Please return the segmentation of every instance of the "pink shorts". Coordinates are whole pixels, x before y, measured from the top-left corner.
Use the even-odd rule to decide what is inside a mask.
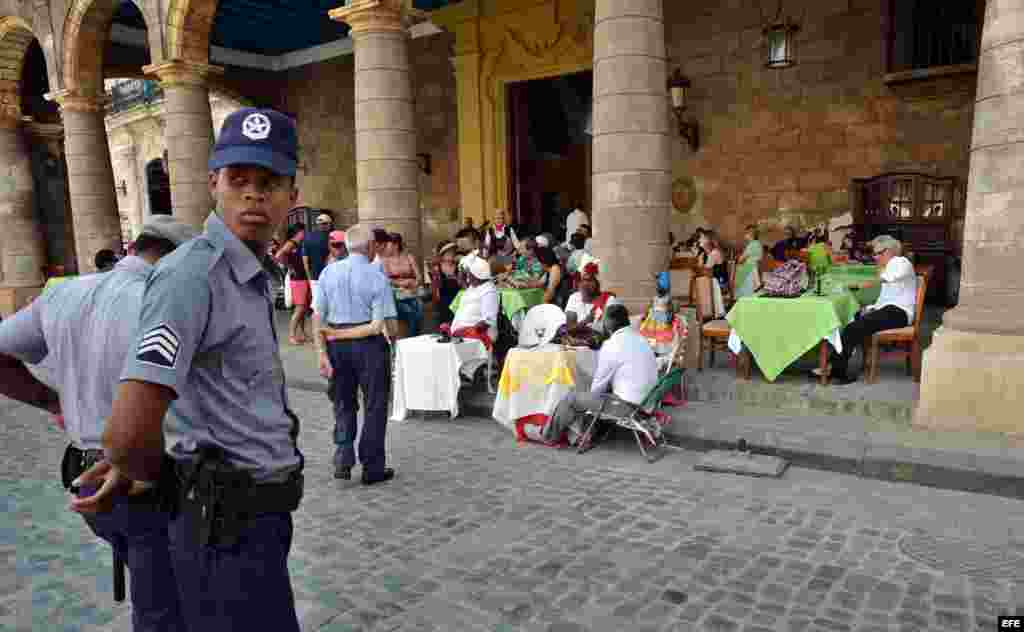
[[[290,281],[290,286],[292,302],[295,305],[299,305],[307,307],[310,305],[310,286],[308,280],[303,280],[299,281]]]

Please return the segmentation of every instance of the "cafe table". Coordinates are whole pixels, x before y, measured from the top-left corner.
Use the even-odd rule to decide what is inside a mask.
[[[843,285],[847,286],[860,284],[864,282],[878,280],[878,269],[877,265],[854,264],[834,265],[823,278],[823,286]],[[881,286],[877,284],[867,289],[860,288],[851,290],[860,305],[871,305],[877,301],[881,291]]]
[[[429,334],[398,340],[395,346],[394,380],[392,390],[392,422],[406,419],[409,410],[438,411],[448,411],[452,419],[459,415],[458,394],[461,385],[460,372],[463,366],[472,362],[487,362],[487,350],[479,340],[466,339],[458,341],[441,342],[438,334]]]
[[[500,303],[502,311],[506,315],[517,331],[519,323],[529,309],[544,302],[544,288],[531,288],[527,289],[499,289]],[[452,313],[457,312],[464,290],[460,290],[450,305]]]
[[[517,347],[510,350],[505,360],[492,413],[493,418],[501,425],[516,433],[518,440],[542,441],[540,433],[560,400],[569,392],[589,390],[597,362],[597,352],[587,348],[571,347],[555,344],[546,344],[532,348]]]
[[[816,346],[820,344],[820,363],[823,368],[828,363],[828,344],[841,352],[841,329],[853,320],[861,305],[851,292],[842,286],[835,286],[830,293],[819,296],[811,289],[798,298],[777,298],[758,295],[738,299],[726,317],[732,329],[728,343],[730,350],[738,355],[748,353],[752,356],[768,381],[775,381],[786,368]],[[750,364],[742,360],[736,364],[741,374]]]

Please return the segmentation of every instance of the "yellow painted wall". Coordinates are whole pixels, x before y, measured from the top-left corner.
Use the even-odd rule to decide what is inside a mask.
[[[545,78],[591,69],[593,54],[593,0],[466,0],[431,14],[431,20],[455,33],[455,64],[459,129],[459,176],[463,216],[473,218],[477,223],[493,217],[495,208],[509,208],[506,85],[511,82]]]

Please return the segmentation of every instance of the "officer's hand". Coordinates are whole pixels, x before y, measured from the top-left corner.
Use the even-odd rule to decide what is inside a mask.
[[[319,356],[319,367],[321,376],[330,379],[333,375],[333,368],[331,364],[329,356],[325,352],[321,352]]]
[[[71,500],[69,507],[72,511],[83,514],[92,514],[109,511],[113,500],[118,494],[136,495],[151,487],[148,483],[133,481],[123,476],[118,469],[107,461],[101,461],[82,474],[72,483],[73,488],[101,482],[99,489],[92,496],[81,498],[76,497]]]

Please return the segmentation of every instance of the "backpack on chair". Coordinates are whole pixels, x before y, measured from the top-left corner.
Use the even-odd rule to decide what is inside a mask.
[[[765,274],[763,280],[762,295],[772,297],[792,298],[801,296],[807,287],[807,269],[804,263],[794,259],[787,262],[781,266]]]

